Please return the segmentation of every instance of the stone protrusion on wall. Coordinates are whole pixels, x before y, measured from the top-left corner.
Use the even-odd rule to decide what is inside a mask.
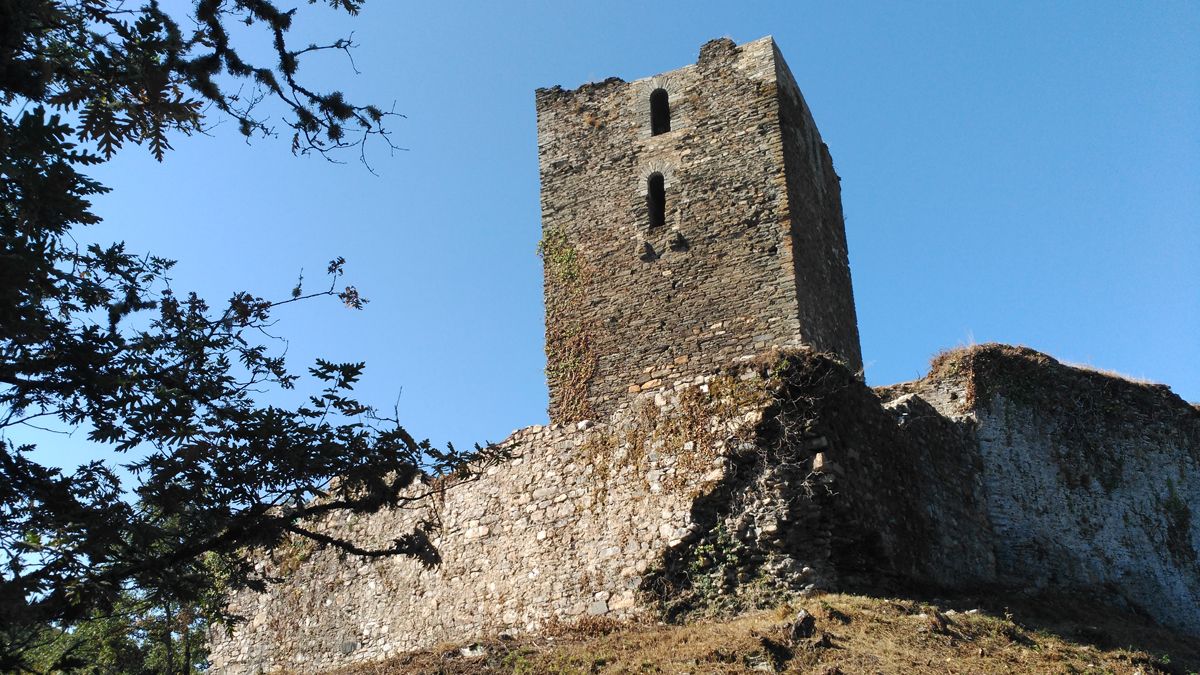
[[[734,41],[728,38],[718,38],[707,42],[701,46],[697,63],[702,68],[711,67],[718,64],[731,61],[737,56],[738,48]],[[763,38],[768,40],[771,38]]]
[[[771,38],[738,45],[725,38],[704,44],[697,64],[629,83],[614,79],[568,91],[556,87],[536,92],[545,280],[547,375],[550,387],[550,418],[558,423],[603,418],[619,406],[627,392],[652,382],[713,373],[727,364],[772,348],[807,346],[839,355],[856,371],[861,363],[836,178],[809,114]],[[667,93],[671,130],[653,133],[650,97],[659,89]],[[662,176],[663,227],[651,226],[650,179]],[[547,242],[561,242],[569,255],[553,255]]]

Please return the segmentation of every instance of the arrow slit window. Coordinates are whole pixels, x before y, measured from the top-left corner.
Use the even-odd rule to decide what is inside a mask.
[[[670,111],[668,94],[665,89],[659,88],[653,91],[650,96],[651,130],[651,135],[657,135],[671,131]]]
[[[649,227],[653,229],[665,225],[666,220],[665,187],[664,177],[661,173],[655,172],[649,176],[647,183],[647,204],[649,216]]]

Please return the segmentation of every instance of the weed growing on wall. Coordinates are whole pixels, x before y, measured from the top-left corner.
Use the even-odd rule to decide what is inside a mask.
[[[619,428],[594,428],[579,448],[580,457],[592,464],[593,470],[591,484],[598,504],[602,505],[608,493],[608,486],[622,469],[644,474],[650,470],[652,453],[666,461],[659,465],[663,472],[660,481],[661,487],[691,497],[703,488],[699,478],[713,469],[720,458],[728,454],[731,447],[752,438],[757,413],[772,401],[768,383],[760,378],[741,379],[733,375],[720,375],[702,386],[691,386],[681,391],[662,409],[648,396],[635,405],[628,418]]]
[[[557,399],[552,401],[553,417],[569,421],[589,419],[595,415],[587,395],[598,361],[593,344],[595,328],[592,322],[584,318],[591,271],[576,247],[559,227],[544,230],[543,238],[538,247],[538,255],[543,258],[546,284],[548,291],[546,305],[546,351],[547,361],[546,372],[551,392],[557,393]]]
[[[288,534],[280,545],[271,550],[270,554],[276,564],[276,574],[280,577],[288,577],[300,568],[303,563],[308,560],[316,549],[317,545],[313,539],[293,534]]]
[[[737,581],[739,570],[749,562],[747,556],[749,551],[746,545],[731,535],[723,523],[718,522],[710,536],[696,545],[693,550],[693,556],[687,566],[689,576],[692,580],[694,591],[704,596],[709,597],[732,590]]]
[[[655,582],[644,599],[656,607],[659,617],[672,623],[703,618],[734,615],[751,610],[774,606],[794,599],[797,591],[785,580],[767,572],[769,566],[762,556],[744,542],[723,522],[719,522],[694,544],[682,560],[679,574],[668,574],[665,569],[656,570],[649,575]]]

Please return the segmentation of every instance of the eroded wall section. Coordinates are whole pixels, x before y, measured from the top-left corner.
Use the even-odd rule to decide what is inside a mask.
[[[988,519],[994,533],[997,583],[1007,587],[1077,591],[1140,610],[1166,625],[1200,635],[1200,517],[1193,513],[1200,501],[1200,411],[1161,385],[1133,381],[1111,374],[1067,366],[1030,349],[986,344],[946,355],[935,361],[931,374],[908,389],[928,398],[945,416],[975,426]]]

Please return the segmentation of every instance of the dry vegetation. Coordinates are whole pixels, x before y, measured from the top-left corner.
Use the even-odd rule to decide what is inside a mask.
[[[1015,362],[1030,372],[1041,373],[1052,370],[1071,372],[1081,375],[1095,375],[1104,379],[1118,381],[1153,391],[1166,389],[1165,385],[1159,384],[1150,380],[1091,365],[1060,361],[1048,355],[1027,347],[994,343],[986,343],[959,348],[942,350],[931,359],[930,370],[924,379],[937,379],[965,372],[990,374],[989,367],[994,361],[1005,360],[1009,362],[1007,369],[1012,369]]]
[[[1200,670],[1200,644],[1152,625],[1141,618],[1099,606],[1059,599],[1017,600],[983,609],[970,602],[898,600],[836,594],[803,599],[802,603],[731,619],[678,626],[620,624],[594,619],[569,627],[555,627],[544,637],[518,640],[492,639],[472,645],[446,645],[381,663],[339,670],[338,675],[384,675],[418,673],[472,674],[613,673],[875,673],[1192,673]],[[791,619],[801,606],[816,616],[815,635],[791,643]]]

